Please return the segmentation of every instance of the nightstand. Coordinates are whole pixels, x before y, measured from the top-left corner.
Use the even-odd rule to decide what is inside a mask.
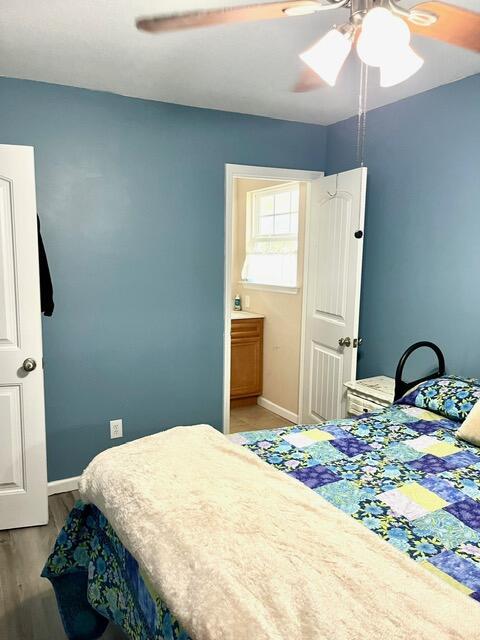
[[[348,416],[356,416],[374,411],[380,410],[392,404],[394,399],[394,391],[395,383],[394,379],[384,376],[378,376],[345,383],[347,390],[347,412]]]

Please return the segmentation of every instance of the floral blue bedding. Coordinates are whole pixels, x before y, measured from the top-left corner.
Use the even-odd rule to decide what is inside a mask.
[[[268,463],[291,475],[433,573],[470,597],[480,601],[480,451],[454,437],[460,421],[480,398],[480,382],[451,377],[426,382],[387,410],[354,418],[321,424],[235,434],[231,440],[248,448]],[[101,636],[109,619],[121,626],[132,640],[190,640],[158,594],[154,593],[131,554],[122,545],[111,526],[96,507],[79,502],[72,510],[42,574],[51,580],[68,637],[74,640],[90,640]]]

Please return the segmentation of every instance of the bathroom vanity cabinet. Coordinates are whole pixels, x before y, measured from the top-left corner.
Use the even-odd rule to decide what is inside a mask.
[[[263,336],[264,320],[263,316],[247,312],[233,312],[231,323],[231,403],[232,407],[250,404],[256,404],[258,396],[262,395],[263,371]]]

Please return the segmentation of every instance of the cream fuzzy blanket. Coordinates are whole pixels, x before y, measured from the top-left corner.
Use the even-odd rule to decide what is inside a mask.
[[[104,451],[91,462],[81,478],[80,489],[83,499],[95,504],[109,520],[125,547],[133,554],[155,590],[194,640],[472,640],[480,638],[480,605],[448,585],[294,479],[264,463],[251,452],[235,444],[207,425],[180,427]]]

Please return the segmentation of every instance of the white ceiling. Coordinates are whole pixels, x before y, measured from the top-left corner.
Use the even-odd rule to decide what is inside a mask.
[[[157,100],[329,125],[354,114],[358,103],[358,66],[353,54],[335,89],[327,88],[308,94],[295,94],[290,91],[302,67],[297,54],[312,43],[333,24],[345,21],[348,10],[340,9],[311,16],[258,23],[232,25],[159,35],[140,33],[134,28],[134,18],[141,15],[250,3],[254,0],[215,0],[208,2],[200,0],[2,0],[0,12],[0,75],[76,86]],[[429,89],[480,72],[480,55],[428,39],[415,37],[413,46],[426,59],[423,68],[410,80],[390,89],[379,89],[376,69],[370,74],[368,107],[373,108]],[[458,4],[480,12],[480,0],[459,0]],[[414,3],[401,2],[406,7]]]

